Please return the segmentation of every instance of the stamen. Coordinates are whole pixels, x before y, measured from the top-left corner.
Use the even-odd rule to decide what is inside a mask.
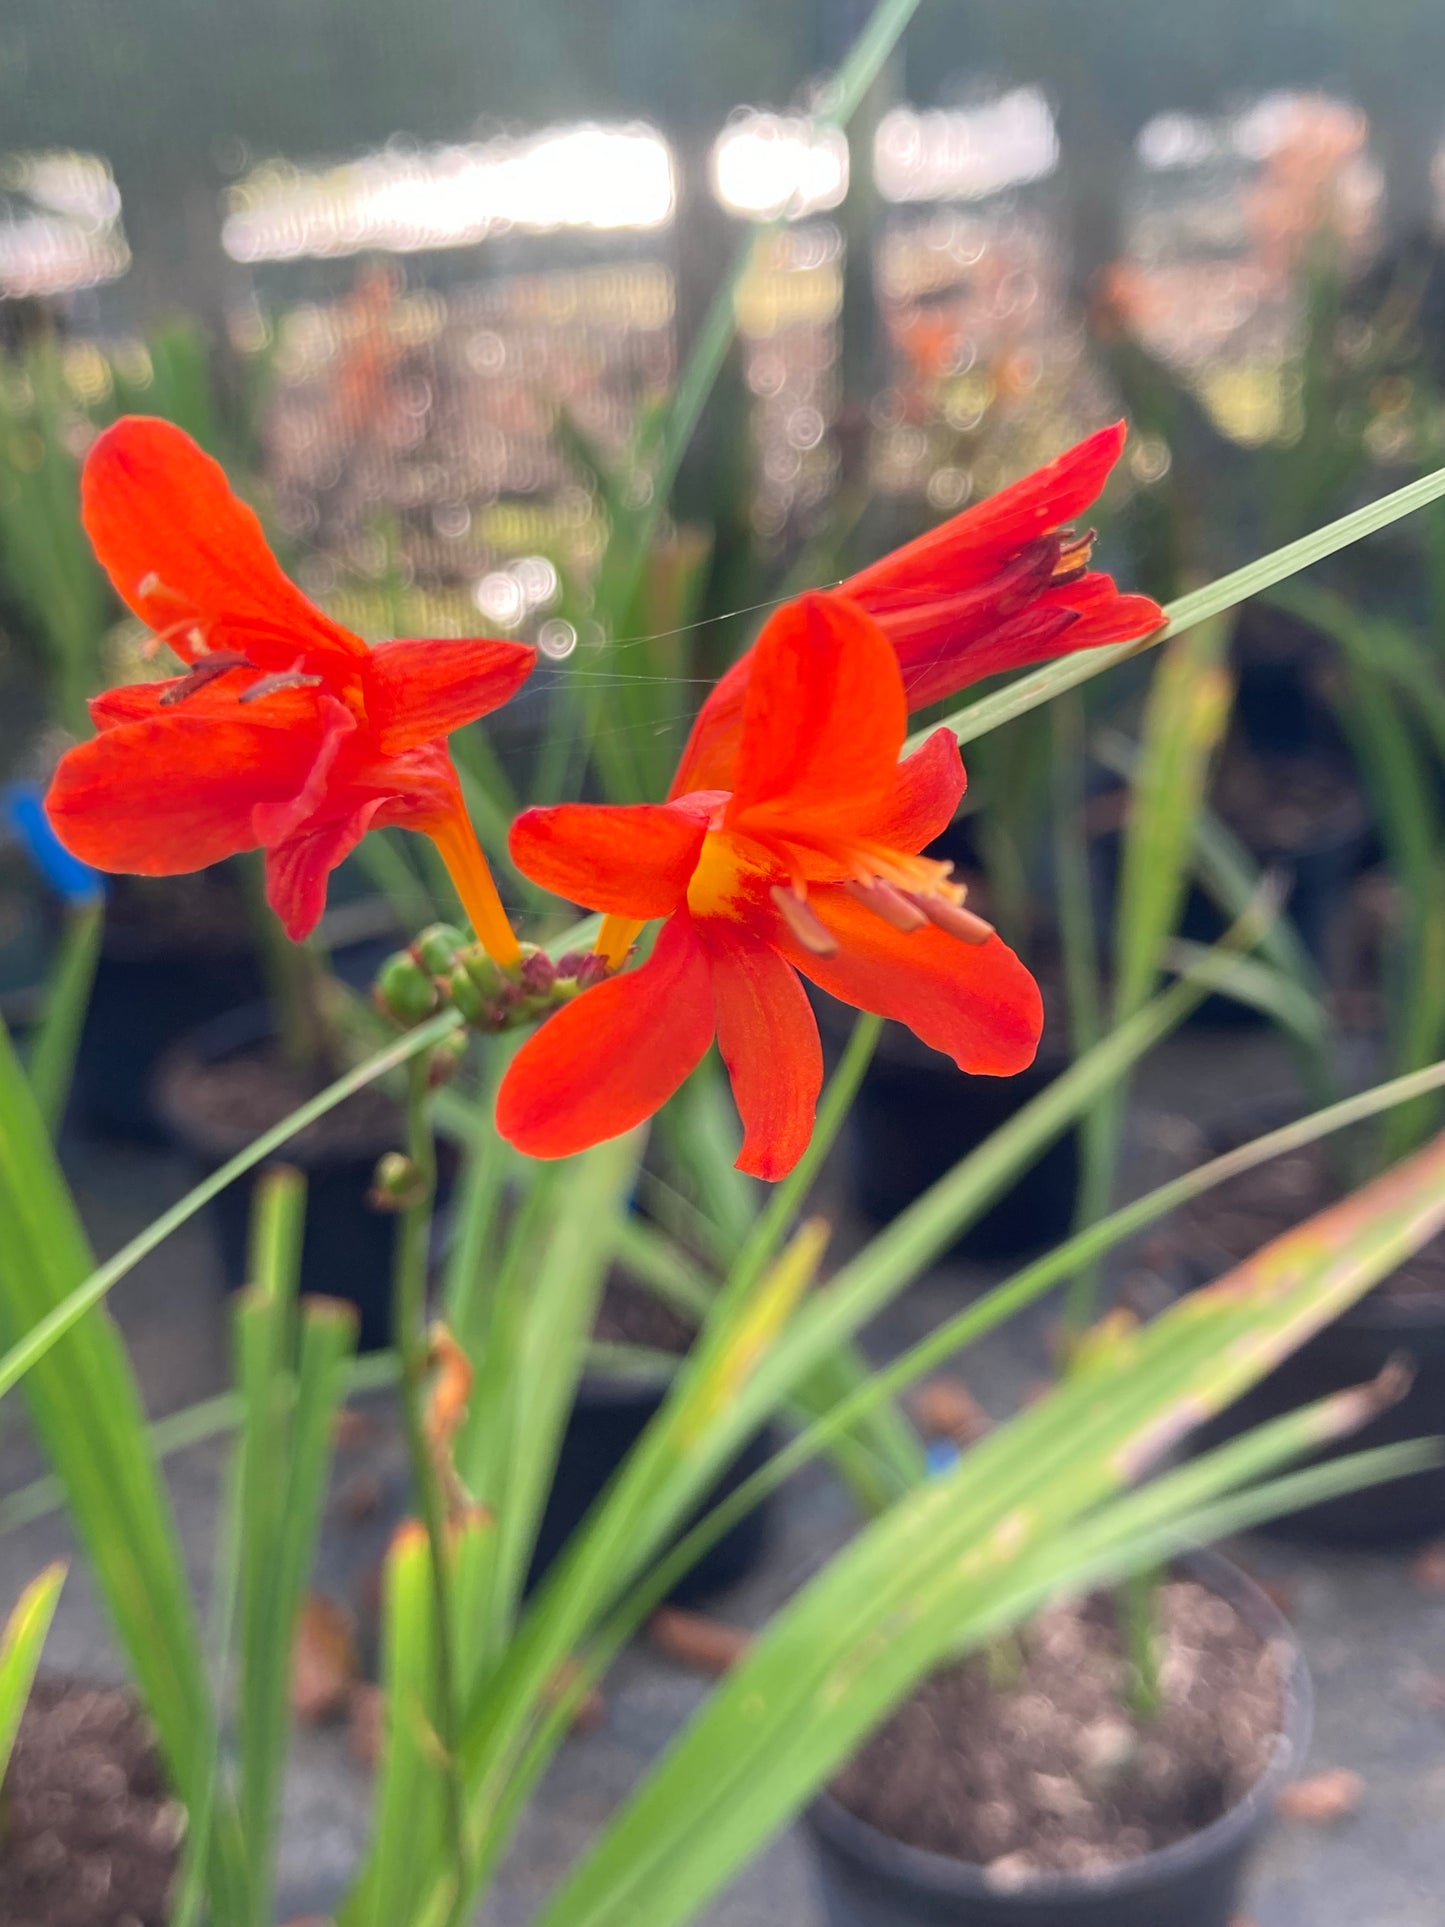
[[[167,706],[183,702],[232,669],[251,667],[246,657],[234,652],[218,652],[195,666],[160,697],[160,704]]]
[[[971,945],[981,945],[996,933],[994,927],[979,915],[943,898],[926,896],[911,897],[929,921],[949,935]]]
[[[813,954],[826,957],[836,954],[839,946],[836,938],[826,928],[806,900],[781,885],[773,885],[770,891],[771,899],[791,931],[801,945]]]
[[[876,881],[869,883],[850,881],[843,886],[849,895],[892,927],[904,933],[910,933],[925,926],[928,920],[921,909],[905,895],[888,884]]]
[[[204,627],[196,623],[194,617],[187,615],[149,634],[141,646],[143,656],[148,660],[153,658],[163,644],[172,644],[173,639],[185,634],[187,643],[198,654],[208,654],[209,648]],[[138,593],[147,593],[143,583]]]
[[[265,676],[242,693],[238,700],[245,705],[270,694],[286,689],[321,686],[323,679],[320,675],[306,674],[296,669]]]
[[[1051,575],[1051,583],[1056,586],[1074,581],[1089,569],[1096,532],[1091,529],[1079,536],[1068,530],[1061,532],[1059,553]]]

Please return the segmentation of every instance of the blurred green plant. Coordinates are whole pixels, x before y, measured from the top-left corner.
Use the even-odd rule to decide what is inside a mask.
[[[25,1587],[0,1633],[0,1783],[4,1777],[41,1656],[43,1647],[67,1572],[63,1562],[50,1565]]]

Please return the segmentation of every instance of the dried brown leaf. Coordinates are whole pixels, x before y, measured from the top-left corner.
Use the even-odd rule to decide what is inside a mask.
[[[989,1430],[991,1422],[988,1415],[965,1383],[958,1378],[944,1375],[932,1378],[919,1387],[913,1401],[914,1418],[920,1433],[927,1439],[947,1440],[961,1447],[975,1442]]]
[[[1277,1797],[1276,1810],[1284,1818],[1316,1826],[1327,1826],[1335,1824],[1352,1814],[1359,1806],[1365,1792],[1365,1782],[1359,1773],[1347,1768],[1334,1768],[1295,1782],[1284,1789]]]
[[[711,1675],[724,1674],[745,1654],[753,1636],[746,1630],[685,1609],[667,1606],[654,1613],[649,1623],[649,1638],[655,1649],[690,1669]]]
[[[359,1669],[352,1613],[342,1604],[321,1594],[308,1594],[303,1604],[292,1654],[291,1707],[298,1718],[317,1723],[340,1715],[345,1709]]]

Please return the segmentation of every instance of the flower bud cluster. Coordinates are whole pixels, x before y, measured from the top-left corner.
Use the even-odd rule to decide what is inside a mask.
[[[388,959],[379,972],[374,993],[377,1006],[404,1028],[415,1026],[447,1007],[455,1008],[471,1028],[485,1032],[500,1032],[530,1025],[607,975],[606,960],[592,952],[570,952],[556,960],[537,946],[523,945],[521,963],[513,970],[499,964],[480,946],[451,925],[436,924],[423,931],[411,946]]]

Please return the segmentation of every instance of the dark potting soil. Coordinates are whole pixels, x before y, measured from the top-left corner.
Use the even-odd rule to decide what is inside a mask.
[[[1051,1608],[1022,1631],[1017,1682],[999,1687],[982,1655],[939,1671],[873,1737],[831,1787],[835,1797],[858,1818],[905,1844],[981,1866],[1002,1884],[1044,1873],[1094,1874],[1188,1837],[1215,1821],[1247,1794],[1273,1758],[1284,1715],[1284,1676],[1280,1658],[1223,1599],[1195,1580],[1165,1583],[1159,1594],[1161,1712],[1143,1723],[1127,1709],[1129,1669],[1111,1600],[1100,1596]]]
[[[1322,1146],[1315,1144],[1274,1159],[1224,1183],[1186,1209],[1182,1235],[1195,1253],[1212,1248],[1231,1261],[1243,1260],[1274,1238],[1341,1199],[1341,1187]],[[1437,1236],[1375,1288],[1375,1295],[1402,1303],[1436,1299],[1445,1302],[1445,1236]]]
[[[680,1356],[686,1353],[696,1336],[696,1325],[644,1285],[623,1274],[615,1274],[607,1281],[594,1324],[593,1337],[602,1342],[629,1345]]]
[[[310,1099],[330,1081],[329,1075],[304,1072],[287,1060],[276,1043],[267,1042],[214,1062],[204,1062],[180,1049],[171,1055],[160,1074],[161,1107],[170,1117],[183,1122],[198,1148],[220,1160],[227,1158]],[[385,1092],[369,1085],[296,1134],[288,1143],[285,1154],[298,1159],[365,1157],[403,1143],[404,1125],[400,1108]]]
[[[0,1802],[0,1920],[12,1927],[164,1927],[184,1824],[184,1812],[165,1787],[150,1728],[132,1698],[124,1691],[41,1677],[23,1716]]]
[[[1324,753],[1260,754],[1235,743],[1228,745],[1214,777],[1210,800],[1218,815],[1255,851],[1283,857],[1362,832],[1368,815],[1358,785],[1339,760]]]

